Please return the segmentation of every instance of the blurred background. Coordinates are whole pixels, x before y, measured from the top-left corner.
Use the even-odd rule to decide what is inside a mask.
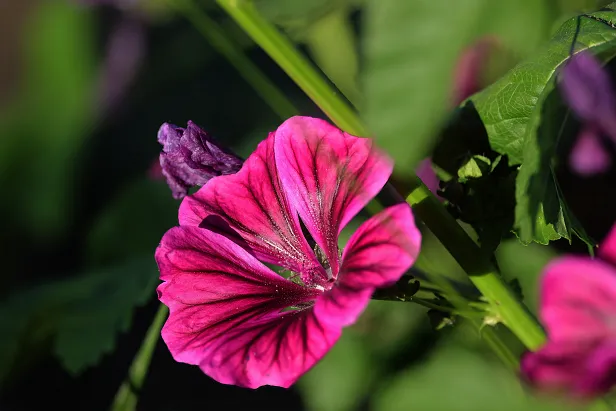
[[[212,1],[180,2],[161,0],[4,0],[0,5],[0,211],[4,223],[0,233],[1,272],[0,309],[0,411],[34,410],[55,405],[67,410],[107,410],[111,405],[159,307],[154,290],[159,280],[153,252],[165,230],[177,224],[178,201],[174,200],[156,166],[161,148],[155,137],[163,121],[183,126],[191,119],[244,157],[282,121],[279,111],[273,111],[220,52],[213,27],[258,66],[294,105],[287,111],[322,117],[320,111],[299,89]],[[424,308],[410,304],[375,301],[357,324],[349,329],[326,358],[289,390],[270,387],[249,390],[218,384],[194,367],[174,362],[161,340],[157,340],[148,375],[138,393],[138,410],[234,409],[243,407],[294,410],[502,409],[502,403],[512,403],[511,409],[534,409],[519,395],[522,388],[488,351],[473,327],[448,327],[436,332]],[[283,1],[263,0],[255,2],[264,15],[281,27],[351,100],[361,100],[361,84],[364,1],[337,0]],[[544,263],[562,250],[585,252],[584,244],[523,247],[514,238],[501,244],[496,255],[506,278],[517,278],[531,308],[536,306],[536,278]],[[599,211],[576,199],[597,196],[613,200],[614,173],[583,181],[563,169],[561,182],[576,214],[594,238],[603,238],[614,218],[609,209]],[[500,54],[482,69],[481,86],[492,81],[529,53],[549,35],[551,28],[578,11],[597,7],[597,1],[556,1],[541,33]],[[431,235],[425,232],[423,268],[452,277],[463,273]],[[457,26],[441,25],[436,17],[432,25],[455,39]]]

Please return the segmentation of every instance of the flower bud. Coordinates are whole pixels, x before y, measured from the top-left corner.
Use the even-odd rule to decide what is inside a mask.
[[[190,120],[185,129],[165,122],[158,131],[158,142],[163,145],[163,151],[160,155],[160,163],[163,175],[167,178],[167,182],[173,193],[174,198],[180,199],[187,195],[188,189],[193,186],[204,186],[212,177],[236,173],[242,166],[243,160],[230,151],[223,148],[203,130]]]

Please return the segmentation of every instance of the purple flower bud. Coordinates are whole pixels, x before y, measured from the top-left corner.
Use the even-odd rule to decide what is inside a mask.
[[[230,151],[219,146],[213,138],[193,122],[189,121],[185,129],[165,122],[158,131],[158,142],[163,145],[163,151],[160,155],[160,165],[175,198],[180,199],[187,195],[188,189],[193,186],[204,186],[211,178],[222,175],[233,174],[240,170],[243,160]]]

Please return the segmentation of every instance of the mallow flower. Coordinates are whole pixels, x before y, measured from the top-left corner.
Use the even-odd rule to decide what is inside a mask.
[[[410,268],[419,253],[421,238],[409,206],[403,203],[385,209],[364,222],[351,237],[343,251],[338,248],[339,232],[383,187],[392,171],[392,162],[372,145],[371,140],[352,136],[319,119],[293,116],[268,136],[247,159],[238,173],[211,178],[197,193],[184,198],[179,211],[180,226],[171,229],[164,236],[156,252],[162,283],[158,288],[159,298],[171,311],[162,331],[163,338],[176,361],[198,365],[204,373],[222,383],[254,388],[264,385],[288,387],[325,355],[340,336],[343,328],[354,323],[377,288],[392,285]]]
[[[542,278],[541,289],[540,316],[548,334],[548,341],[538,352],[526,354],[522,362],[522,371],[527,380],[539,388],[550,391],[563,391],[582,398],[598,395],[606,392],[616,384],[616,224],[598,250],[598,260],[587,257],[568,256],[562,257],[550,263],[546,268]]]
[[[603,145],[603,138],[607,137],[612,143],[616,145],[616,96],[614,88],[608,73],[604,69],[601,64],[591,53],[584,51],[573,56],[565,65],[562,71],[562,80],[559,84],[565,100],[582,123],[582,127],[569,159],[572,169],[582,175],[592,175],[606,171],[611,165],[610,155]]]

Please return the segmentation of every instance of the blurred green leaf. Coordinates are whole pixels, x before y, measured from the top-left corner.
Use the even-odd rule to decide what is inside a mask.
[[[177,211],[180,203],[172,198],[170,188],[162,181],[154,181],[144,178],[127,185],[97,218],[88,236],[86,253],[89,264],[96,265],[107,264],[114,261],[120,261],[137,254],[153,253],[164,233],[173,226],[177,225]]]
[[[361,106],[361,96],[357,86],[359,63],[355,32],[351,21],[349,7],[339,7],[314,23],[306,32],[305,40],[312,56],[319,67],[344,95],[356,106]]]
[[[508,281],[517,280],[522,290],[523,298],[524,303],[534,312],[537,313],[538,293],[540,275],[546,264],[557,255],[553,249],[536,244],[524,245],[514,239],[501,242],[495,254],[503,277]]]
[[[560,410],[574,409],[559,403],[550,403],[527,396],[515,376],[501,367],[499,363],[489,362],[473,352],[449,345],[441,349],[427,362],[418,367],[409,369],[393,379],[382,384],[383,389],[376,396],[371,409],[378,411],[412,410],[417,411],[514,411],[531,410],[535,411]]]
[[[0,326],[3,331],[0,338],[0,382],[21,361],[29,359],[35,352],[50,346],[68,371],[75,373],[97,363],[103,354],[113,349],[117,333],[128,329],[132,316],[132,308],[144,303],[152,296],[158,277],[158,271],[152,255],[131,259],[125,263],[84,273],[71,278],[40,286],[15,294],[0,306]]]
[[[6,137],[12,140],[10,158],[11,166],[3,177],[8,178],[5,187],[14,196],[19,196],[18,210],[14,213],[26,227],[38,236],[45,237],[56,235],[67,226],[67,221],[72,215],[73,191],[79,164],[79,152],[95,121],[96,51],[95,25],[91,11],[70,2],[41,2],[28,28],[25,45],[26,68],[24,74],[24,88],[19,105],[19,117]]]
[[[451,255],[447,251],[439,240],[428,230],[422,230],[422,244],[420,254],[414,265],[414,267],[424,272],[430,276],[427,280],[434,276],[455,280],[468,284],[471,284],[465,272]],[[438,285],[438,282],[433,283]]]
[[[349,2],[348,0],[314,0],[310,1],[300,0],[254,0],[254,4],[258,9],[266,18],[274,23],[279,24],[293,35],[301,37],[305,29],[333,10]]]
[[[314,368],[300,379],[298,385],[303,394],[302,398],[307,409],[317,411],[349,411],[357,409],[373,382],[382,374],[382,370],[374,356],[370,354],[370,348],[362,336],[349,330],[343,333],[340,339],[323,360],[318,363]]]
[[[522,56],[533,50],[540,40],[546,36],[550,22],[554,17],[548,11],[544,1],[532,0],[511,0],[496,2],[489,0],[465,0],[453,2],[442,2],[426,0],[401,2],[396,0],[374,0],[368,2],[365,43],[366,65],[363,78],[366,89],[366,118],[378,141],[396,159],[396,165],[401,172],[412,172],[420,160],[428,156],[435,142],[435,135],[452,103],[453,70],[462,50],[483,35],[494,35],[505,45]]]
[[[521,164],[524,159],[524,146],[528,144],[528,139],[534,137],[529,130],[534,112],[536,120],[540,119],[538,112],[550,89],[547,85],[553,80],[557,69],[568,57],[577,25],[577,18],[573,18],[564,23],[547,45],[543,47],[531,58],[518,65],[505,76],[489,87],[472,97],[474,103],[485,125],[492,148],[499,153],[508,155],[511,164]],[[616,30],[603,23],[582,16],[580,23],[577,50],[591,48],[595,53],[616,47]],[[595,16],[608,20],[616,18],[616,11],[591,13]]]
[[[401,351],[412,345],[420,333],[416,332],[421,328],[428,326],[423,308],[413,304],[384,301],[371,301],[369,305],[356,324],[345,329],[340,339],[328,354],[311,370],[299,380],[298,384],[305,406],[310,410],[335,411],[358,410],[363,402],[369,397],[388,370],[389,362]]]

